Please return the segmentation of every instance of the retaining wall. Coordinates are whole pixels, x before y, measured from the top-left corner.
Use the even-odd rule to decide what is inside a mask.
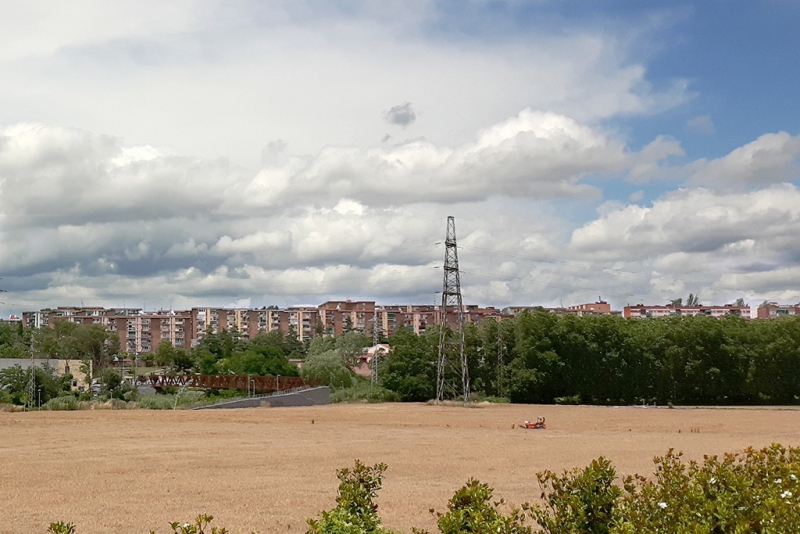
[[[306,406],[325,405],[330,404],[330,390],[327,386],[322,386],[304,390],[281,394],[276,394],[264,397],[256,397],[225,402],[217,404],[195,408],[196,409],[222,409],[245,408],[268,406],[272,407],[289,406]]]

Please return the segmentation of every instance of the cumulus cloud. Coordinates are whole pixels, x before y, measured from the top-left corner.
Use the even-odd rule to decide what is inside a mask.
[[[573,232],[571,246],[575,251],[600,256],[630,258],[646,255],[660,255],[679,251],[692,252],[719,252],[724,246],[753,238],[774,240],[792,233],[800,220],[800,207],[796,204],[800,197],[798,189],[791,185],[781,185],[744,194],[719,193],[704,189],[685,189],[670,193],[654,202],[651,207],[629,205],[609,212]]]
[[[405,127],[413,123],[416,119],[416,114],[410,103],[406,102],[406,103],[392,107],[384,115],[386,121],[391,124]]]
[[[734,150],[724,157],[710,161],[700,160],[690,165],[689,169],[692,173],[690,184],[707,184],[720,187],[732,187],[744,185],[765,185],[800,178],[797,161],[800,156],[800,135],[793,136],[785,132],[763,134],[755,140]]]
[[[648,207],[632,205],[618,207],[572,232],[569,249],[575,256],[596,261],[619,261],[648,266],[652,273],[647,278],[653,290],[667,298],[665,291],[679,289],[697,292],[701,287],[707,297],[730,297],[737,292],[769,292],[770,296],[785,291],[800,292],[800,284],[785,275],[768,274],[781,272],[785,264],[796,262],[800,257],[794,237],[800,229],[800,191],[795,185],[781,184],[743,194],[718,192],[706,189],[686,189],[666,194]],[[776,283],[751,283],[759,280],[771,280]]]
[[[654,87],[648,82],[646,65],[631,60],[633,43],[615,32],[585,27],[557,33],[533,26],[492,39],[473,32],[438,34],[429,30],[441,22],[437,1],[330,4],[309,1],[283,0],[263,5],[257,2],[176,2],[166,5],[120,0],[111,8],[98,2],[66,8],[57,2],[44,7],[22,2],[6,8],[0,26],[5,45],[0,53],[0,105],[5,123],[32,121],[71,125],[93,131],[113,132],[138,145],[168,146],[188,157],[228,157],[238,164],[256,168],[264,143],[279,138],[301,153],[315,153],[330,143],[366,148],[385,134],[385,123],[374,119],[390,103],[412,101],[415,108],[399,106],[389,117],[393,124],[413,125],[415,132],[441,145],[457,146],[466,142],[475,131],[499,122],[526,107],[551,110],[589,123],[613,116],[651,114],[683,103],[689,96],[685,80]],[[413,110],[426,109],[424,117]]]
[[[235,200],[236,205],[259,209],[327,198],[348,198],[370,205],[394,205],[418,202],[438,202],[449,203],[484,199],[495,195],[546,198],[596,195],[596,189],[578,182],[585,174],[613,172],[624,168],[628,163],[625,145],[597,130],[561,115],[526,109],[516,116],[484,130],[476,140],[454,148],[439,146],[424,139],[363,150],[352,147],[327,147],[314,158],[295,159],[285,167],[263,169],[243,192],[243,198]]]
[[[660,135],[653,141],[643,148],[641,153],[631,155],[631,168],[629,172],[629,179],[634,182],[643,182],[662,177],[666,174],[670,172],[669,168],[664,166],[664,162],[669,158],[675,156],[683,156],[685,153],[679,141],[671,137]]]
[[[746,288],[779,298],[794,292],[798,196],[796,187],[778,183],[797,178],[798,138],[785,133],[767,134],[721,158],[672,169],[669,163],[685,156],[680,140],[660,135],[640,151],[632,151],[611,125],[622,117],[651,115],[680,105],[693,95],[686,79],[664,80],[653,86],[632,38],[619,31],[585,25],[554,31],[493,21],[510,32],[431,32],[441,13],[433,1],[330,4],[292,0],[269,3],[172,2],[168,6],[122,0],[110,8],[15,3],[5,10],[0,25],[7,46],[0,50],[0,107],[6,127],[0,129],[0,272],[15,310],[74,303],[168,307],[314,303],[327,298],[377,298],[382,301],[433,303],[441,286],[442,240],[447,215],[457,216],[465,301],[489,304],[569,304],[605,297],[618,306],[631,299],[663,299],[686,289],[719,299]],[[625,204],[627,192],[605,199],[598,176],[626,176],[633,182],[688,176],[687,189],[662,195],[654,185],[630,195],[631,203],[656,198],[651,207]],[[688,131],[713,130],[710,115],[687,122]],[[733,185],[748,193],[734,196]]]
[[[121,139],[74,129],[28,124],[0,130],[0,270],[18,293],[14,299],[35,306],[74,302],[76,295],[85,301],[114,306],[135,299],[160,302],[160,307],[205,304],[218,306],[249,297],[253,303],[285,305],[333,297],[432,302],[441,284],[442,239],[446,214],[457,216],[465,296],[470,302],[536,304],[590,301],[600,295],[619,304],[638,299],[663,299],[691,291],[722,300],[746,288],[774,296],[779,279],[791,291],[790,272],[784,265],[800,260],[795,244],[800,225],[800,191],[788,183],[738,194],[714,188],[688,188],[663,195],[648,207],[607,200],[599,207],[597,217],[573,231],[568,217],[546,201],[557,197],[572,207],[595,205],[595,188],[582,184],[582,176],[646,168],[659,173],[659,161],[682,153],[679,142],[661,136],[636,154],[603,130],[554,113],[527,110],[477,133],[472,141],[452,148],[422,139],[366,149],[330,146],[316,155],[279,157],[254,174],[224,161],[183,157],[151,146],[127,146]],[[792,154],[793,137],[777,134],[782,150]],[[630,195],[634,203],[645,197],[642,191]]]

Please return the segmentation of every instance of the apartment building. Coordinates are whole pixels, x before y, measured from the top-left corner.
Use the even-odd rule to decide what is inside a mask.
[[[599,300],[597,302],[581,304],[565,307],[557,307],[551,308],[539,306],[512,306],[503,308],[502,313],[509,316],[515,316],[519,314],[523,311],[545,311],[559,315],[587,316],[588,315],[621,315],[622,312],[612,310],[610,304],[605,301]]]
[[[641,305],[627,306],[623,308],[623,317],[628,318],[655,318],[673,316],[693,316],[704,315],[719,318],[728,315],[750,319],[750,306],[720,305],[673,306],[671,305]]]
[[[236,332],[239,337],[251,339],[255,338],[258,334],[278,331],[295,336],[301,341],[308,341],[318,332],[319,312],[318,307],[304,306],[297,306],[284,309],[269,308],[253,309],[201,308],[194,308],[190,311],[192,327],[191,346],[195,346],[203,336],[209,333],[230,332]]]
[[[192,330],[191,313],[187,311],[170,311],[142,312],[134,315],[115,316],[108,329],[116,333],[120,341],[120,347],[127,352],[134,353],[150,353],[155,352],[162,341],[167,340],[176,348],[189,348],[192,337]]]
[[[415,334],[419,335],[425,332],[428,327],[439,323],[438,306],[430,305],[387,305],[378,307],[378,323],[384,336],[389,337],[395,334],[398,330],[403,328],[412,330]]]
[[[328,301],[318,306],[319,320],[323,333],[327,335],[340,336],[348,330],[352,330],[371,335],[373,331],[373,324],[375,320],[376,305],[374,301]]]
[[[7,319],[5,318],[0,318],[0,325],[11,325],[15,326],[19,324],[22,324],[22,319],[19,317],[15,315],[11,314]]]
[[[350,330],[372,336],[376,323],[382,336],[391,337],[400,329],[409,329],[418,335],[425,333],[429,327],[442,323],[440,305],[378,305],[373,301],[346,301],[328,301],[318,306],[296,306],[280,309],[274,307],[257,309],[195,307],[189,310],[143,311],[139,308],[62,307],[23,313],[23,325],[31,327],[52,326],[59,320],[83,324],[100,324],[119,337],[121,349],[131,353],[154,353],[162,341],[167,340],[175,347],[188,348],[196,346],[203,337],[209,333],[236,332],[239,337],[251,339],[262,333],[279,332],[296,337],[299,341],[307,342],[317,335],[339,336]],[[466,305],[461,309],[465,322],[477,323],[488,318],[499,320],[509,315],[494,307],[482,308],[476,305]],[[454,327],[457,315],[455,308],[448,311],[448,322]]]
[[[23,312],[22,319],[24,326],[34,328],[48,326],[52,327],[57,320],[89,325],[93,324],[100,325],[115,331],[115,318],[141,314],[141,308],[114,308],[108,309],[100,307],[58,307],[53,309],[47,308],[37,311]]]
[[[791,316],[800,315],[800,303],[792,305],[781,305],[775,302],[769,302],[761,305],[757,308],[756,315],[758,319],[769,319],[787,316]]]

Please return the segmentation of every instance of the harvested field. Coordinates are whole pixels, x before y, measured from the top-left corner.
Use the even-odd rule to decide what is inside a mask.
[[[652,457],[675,447],[691,458],[777,443],[800,446],[800,409],[688,409],[497,405],[469,408],[407,404],[385,404],[208,411],[112,411],[0,413],[0,533],[44,533],[50,521],[61,520],[76,522],[79,534],[169,532],[168,520],[188,520],[203,512],[215,515],[214,524],[235,532],[305,532],[305,519],[333,505],[337,488],[336,468],[352,466],[355,457],[367,463],[385,462],[389,467],[378,502],[385,525],[406,531],[412,526],[434,528],[428,508],[442,510],[451,494],[471,476],[488,483],[512,504],[535,499],[540,492],[534,474],[543,469],[559,470],[583,465],[601,454],[611,458],[621,474],[652,472]],[[547,416],[547,431],[522,430],[514,425],[540,415]]]

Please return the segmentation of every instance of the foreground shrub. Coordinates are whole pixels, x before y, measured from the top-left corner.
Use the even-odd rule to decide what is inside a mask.
[[[437,513],[437,524],[439,531],[443,534],[473,533],[478,534],[531,534],[531,527],[524,525],[525,515],[518,509],[514,509],[507,515],[503,515],[499,508],[505,504],[504,500],[492,502],[493,489],[475,479],[470,479],[467,484],[458,490],[448,503],[448,511],[443,514]],[[413,529],[414,534],[428,534],[423,530]]]
[[[547,506],[525,507],[531,512],[531,516],[547,534],[565,534],[580,533],[609,534],[614,515],[616,503],[621,494],[621,490],[613,484],[616,474],[611,462],[601,456],[585,468],[569,471],[560,476],[548,471],[536,474],[542,490],[541,498]]]
[[[798,498],[800,471],[800,449],[783,447],[776,444],[761,450],[748,449],[738,454],[726,454],[721,460],[716,456],[706,456],[702,464],[692,461],[687,464],[682,461],[681,456],[670,451],[666,456],[656,459],[656,480],[647,480],[642,477],[628,477],[625,481],[625,493],[618,503],[618,519],[614,533],[629,534],[640,532],[709,533],[800,533],[800,502]]]
[[[174,534],[226,534],[229,532],[224,528],[212,527],[210,531],[206,530],[213,519],[212,515],[203,515],[199,515],[194,521],[194,523],[186,523],[182,524],[178,522],[173,522],[169,524]],[[155,534],[155,532],[151,530],[150,534]]]
[[[61,522],[55,522],[51,523],[48,529],[48,534],[75,534],[76,530],[75,525],[71,523]]]
[[[228,530],[224,528],[213,527],[208,531],[209,524],[213,520],[213,516],[205,514],[201,514],[191,523],[170,522],[170,526],[173,534],[228,534]],[[51,523],[47,531],[48,534],[76,534],[76,528],[73,523],[59,522]],[[149,534],[156,534],[152,529]]]
[[[726,454],[722,459],[709,455],[701,462],[684,462],[681,455],[670,450],[665,456],[655,458],[656,472],[652,480],[638,475],[624,479],[622,488],[614,485],[615,471],[609,460],[600,457],[585,468],[566,471],[560,475],[547,471],[537,474],[542,491],[542,504],[527,504],[506,514],[502,512],[504,500],[493,501],[493,488],[472,478],[449,499],[446,513],[435,513],[440,534],[528,534],[543,532],[547,534],[795,534],[800,532],[800,448],[786,448],[776,444],[760,450],[749,448],[739,454]],[[384,534],[389,532],[382,527],[375,501],[387,465],[366,466],[356,459],[354,468],[338,470],[339,488],[335,508],[320,513],[319,519],[308,519],[308,534]],[[193,524],[172,523],[173,534],[206,534],[212,516],[199,516]],[[74,525],[67,523],[53,523],[50,534],[75,534]],[[225,534],[227,530],[213,528],[210,534]],[[530,517],[540,529],[525,524]],[[422,530],[413,529],[413,534],[428,534]]]
[[[338,471],[337,476],[340,482],[336,500],[337,506],[331,510],[320,512],[320,519],[308,519],[309,529],[307,534],[357,534],[378,533],[385,532],[380,526],[381,522],[377,512],[378,507],[374,500],[377,496],[377,491],[381,489],[382,478],[387,466],[380,463],[370,467],[357,460],[352,470],[346,468]]]

